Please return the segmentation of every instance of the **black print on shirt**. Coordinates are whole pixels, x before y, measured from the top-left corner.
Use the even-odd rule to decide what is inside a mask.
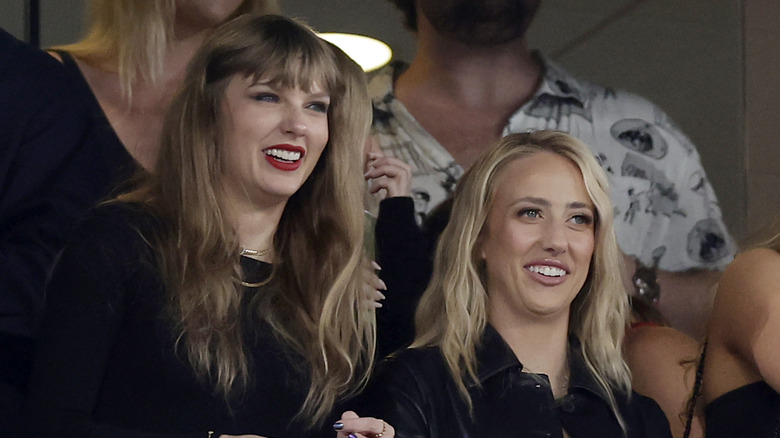
[[[658,127],[646,121],[639,119],[622,119],[611,126],[610,131],[613,138],[619,143],[631,150],[652,158],[661,159],[667,154],[668,146]]]

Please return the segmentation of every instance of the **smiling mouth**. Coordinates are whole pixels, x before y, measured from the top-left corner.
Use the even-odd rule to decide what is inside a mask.
[[[302,155],[302,152],[283,149],[272,148],[264,151],[265,155],[275,159],[287,163],[293,163],[301,159]]]
[[[287,172],[294,171],[298,169],[301,166],[302,160],[306,153],[304,148],[299,146],[284,144],[269,147],[263,150],[264,155],[267,162],[277,169]]]
[[[551,266],[530,266],[526,268],[529,272],[533,272],[547,277],[562,277],[568,273],[563,269]]]

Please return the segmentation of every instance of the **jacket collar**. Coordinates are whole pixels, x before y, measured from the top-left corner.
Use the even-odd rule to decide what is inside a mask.
[[[476,350],[476,355],[478,363],[477,376],[480,385],[489,379],[493,378],[513,369],[522,370],[523,366],[514,353],[498,332],[491,325],[487,324]],[[569,341],[570,391],[576,389],[590,392],[608,403],[609,398],[591,374],[585,362],[582,352],[580,341],[573,335],[569,335]],[[477,386],[476,382],[470,382],[467,386],[471,388]]]

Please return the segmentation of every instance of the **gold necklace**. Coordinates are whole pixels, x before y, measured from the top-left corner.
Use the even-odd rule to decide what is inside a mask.
[[[266,254],[268,251],[268,249],[260,250],[248,249],[250,248],[241,247],[240,254],[240,255],[245,256],[250,256],[259,257]]]
[[[268,249],[262,250],[257,250],[241,247],[240,254],[242,256],[246,256],[252,258],[256,260],[259,260],[270,251]],[[264,281],[258,282],[247,282],[243,280],[239,279],[238,281],[242,286],[250,288],[256,288],[261,286],[265,283]]]

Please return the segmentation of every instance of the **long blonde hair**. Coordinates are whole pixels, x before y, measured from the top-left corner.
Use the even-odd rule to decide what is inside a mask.
[[[466,385],[467,378],[477,383],[477,365],[475,352],[488,321],[487,310],[488,292],[486,288],[484,266],[477,251],[477,241],[485,226],[501,172],[509,163],[544,151],[557,154],[569,160],[579,168],[589,195],[596,208],[595,247],[587,279],[572,305],[568,331],[579,338],[586,363],[591,373],[610,398],[613,410],[622,422],[612,393],[616,389],[630,393],[630,374],[622,356],[621,347],[628,316],[628,302],[621,278],[622,257],[613,231],[613,215],[606,176],[586,145],[568,134],[551,131],[507,135],[478,160],[458,182],[449,223],[441,235],[437,248],[432,280],[421,299],[415,318],[417,337],[412,347],[437,346],[441,351],[464,399],[471,405]]]
[[[171,311],[182,344],[197,375],[215,383],[215,388],[229,398],[250,383],[249,367],[242,339],[241,295],[235,280],[239,275],[239,245],[233,224],[228,222],[222,189],[221,144],[226,117],[220,110],[227,83],[236,75],[269,79],[279,85],[306,89],[316,82],[332,97],[328,112],[329,140],[311,176],[288,201],[274,237],[272,282],[261,300],[250,303],[250,312],[269,324],[284,343],[304,357],[311,384],[300,416],[314,425],[327,415],[335,402],[365,382],[374,357],[375,317],[363,304],[361,267],[363,234],[361,151],[370,125],[370,106],[362,70],[342,52],[317,37],[311,30],[293,20],[278,16],[253,17],[244,15],[218,28],[193,58],[181,91],[173,101],[163,128],[162,147],[157,167],[146,183],[122,199],[147,204],[168,228],[154,241],[159,250],[162,275],[171,300]]]
[[[119,76],[122,93],[128,100],[132,100],[132,85],[139,77],[156,84],[162,74],[164,57],[173,36],[176,0],[91,0],[88,7],[88,31],[83,39],[75,43],[53,48],[66,51],[90,64],[104,67],[111,66]],[[277,0],[245,0],[230,18],[246,13],[265,14],[272,14],[280,12]]]

